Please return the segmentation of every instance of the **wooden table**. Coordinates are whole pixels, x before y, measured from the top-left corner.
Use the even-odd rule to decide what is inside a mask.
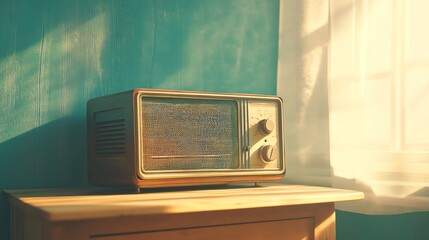
[[[251,240],[256,239],[335,239],[335,219],[334,202],[362,199],[364,194],[354,191],[298,185],[271,185],[259,187],[232,186],[206,189],[197,189],[153,191],[144,193],[121,193],[103,189],[14,190],[8,190],[4,192],[11,205],[11,239],[96,239],[108,240],[119,239],[166,239],[170,240],[193,239]]]

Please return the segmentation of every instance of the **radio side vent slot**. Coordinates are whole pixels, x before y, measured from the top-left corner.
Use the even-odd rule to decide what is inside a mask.
[[[107,157],[115,157],[124,155],[126,151],[125,146],[126,146],[125,142],[126,138],[125,119],[114,119],[116,120],[99,121],[95,123],[95,149],[96,157],[104,158]]]

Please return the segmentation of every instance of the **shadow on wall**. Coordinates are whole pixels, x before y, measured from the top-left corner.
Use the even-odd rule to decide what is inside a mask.
[[[2,172],[0,175],[0,189],[4,189],[51,188],[77,186],[86,185],[86,120],[78,118],[64,118],[56,120],[15,137],[0,144],[0,168]],[[5,233],[8,226],[9,210],[6,200],[0,194],[0,226],[2,226],[2,234]]]
[[[22,134],[0,144],[0,155],[5,157],[0,163],[0,169],[7,169],[9,174],[0,174],[0,189],[9,188],[53,188],[63,186],[71,186],[86,185],[86,119],[68,117],[56,120]]]

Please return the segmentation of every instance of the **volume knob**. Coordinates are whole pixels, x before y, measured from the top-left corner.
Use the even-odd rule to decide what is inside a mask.
[[[263,161],[267,163],[271,162],[275,160],[277,160],[278,156],[278,150],[276,146],[268,145],[264,145],[266,146],[261,147],[259,153],[260,151],[260,156]]]
[[[273,121],[269,119],[264,119],[260,121],[258,125],[259,125],[259,129],[262,134],[267,135],[271,133],[274,129],[275,125]]]

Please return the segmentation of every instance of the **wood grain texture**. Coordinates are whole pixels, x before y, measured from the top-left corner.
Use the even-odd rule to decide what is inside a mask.
[[[257,239],[264,239],[268,236],[273,237],[273,233],[284,234],[275,238],[298,239],[335,239],[335,219],[329,218],[334,214],[333,203],[325,203],[323,204],[314,204],[267,208],[245,209],[229,211],[217,211],[190,213],[167,215],[133,216],[72,221],[48,222],[46,220],[38,219],[44,225],[28,226],[21,224],[20,230],[33,231],[32,239],[41,239],[45,240],[54,239],[68,240],[77,239],[97,239],[121,237],[129,239],[140,239],[148,233],[154,237],[164,236],[166,234],[174,239],[185,234],[189,237],[193,237],[195,229],[202,239],[219,239],[217,235],[213,235],[212,229],[237,226],[238,232],[225,235],[232,235],[238,239],[246,239],[248,232],[246,226],[253,225],[252,234],[256,236],[265,236]],[[261,228],[259,224],[268,225],[274,224],[274,232],[269,233],[266,228]],[[275,229],[278,222],[283,222],[282,229]],[[48,228],[36,228],[48,225]],[[287,238],[290,236],[297,236],[297,238]],[[319,226],[320,221],[325,224]],[[318,227],[319,234],[315,234]],[[16,236],[23,236],[19,232]],[[295,221],[302,219],[306,221]],[[13,238],[16,240],[21,238]]]
[[[66,191],[62,190],[27,190],[7,191],[8,198],[12,201],[32,207],[43,215],[47,219],[51,221],[59,221],[81,219],[87,219],[136,215],[172,214],[196,212],[242,209],[264,207],[286,206],[363,199],[363,194],[359,192],[327,188],[293,185],[272,185],[267,187],[218,189],[186,191],[112,195],[113,194],[91,194],[91,190],[84,192],[77,190]]]
[[[275,94],[278,28],[278,1],[238,0],[234,1],[225,0],[213,1],[209,0],[149,1],[115,1],[93,0],[61,1],[2,0],[0,5],[0,188],[30,188],[80,186],[87,186],[86,173],[86,101],[90,98],[140,87],[189,90]],[[8,210],[5,200],[0,197],[0,238],[7,238]]]
[[[6,191],[13,208],[13,239],[23,239],[30,234],[33,239],[167,239],[288,239],[335,239],[335,221],[334,202],[361,199],[364,195],[358,192],[317,187],[290,185],[273,185],[264,187],[237,186],[233,187],[178,191],[157,191],[140,194],[119,194],[106,189],[76,189],[22,190]],[[38,222],[34,225],[31,221]]]
[[[174,230],[140,233],[106,236],[100,237],[96,239],[109,240],[125,240],[142,239],[161,240],[165,239],[186,240],[212,239],[235,240],[239,239],[254,240],[268,239],[273,240],[300,239],[314,239],[313,230],[314,232],[314,224],[312,218],[302,218],[304,219],[282,220],[253,223],[245,223],[233,225],[215,226],[200,228],[194,228]]]

